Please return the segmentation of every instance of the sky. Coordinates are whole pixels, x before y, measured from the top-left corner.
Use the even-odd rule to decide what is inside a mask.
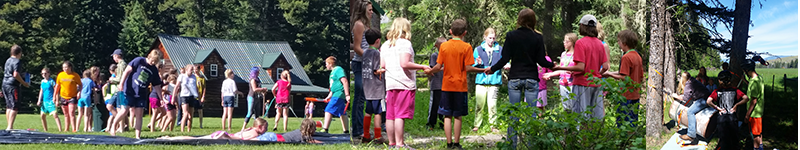
[[[798,55],[798,23],[798,7],[800,7],[797,0],[753,0],[751,11],[751,19],[752,23],[749,29],[750,40],[748,38],[748,51],[767,52],[774,55],[787,56]],[[731,39],[731,32],[722,25],[718,25],[718,29],[726,39]],[[722,4],[730,8],[735,8],[735,0],[720,0]],[[721,54],[723,60],[727,60],[726,56]],[[762,57],[768,57],[763,55]]]

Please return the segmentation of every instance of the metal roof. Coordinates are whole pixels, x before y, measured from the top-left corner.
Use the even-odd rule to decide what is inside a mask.
[[[241,41],[177,36],[178,35],[159,34],[156,42],[160,41],[170,58],[174,66],[183,66],[194,62],[196,56],[206,53],[210,54],[215,49],[227,63],[224,68],[233,70],[236,82],[245,83],[250,80],[249,75],[250,68],[254,66],[260,67],[264,59],[263,56],[268,53],[281,53],[287,61],[292,67],[290,71],[292,75],[292,81],[293,87],[297,87],[303,90],[304,85],[309,86],[308,90],[323,90],[327,93],[327,89],[311,84],[311,81],[289,45],[287,41]],[[274,84],[274,82],[263,70],[258,77],[265,84]],[[205,50],[212,50],[207,52]]]
[[[267,53],[263,55],[263,59],[261,63],[261,67],[264,68],[268,68],[283,54],[281,53]]]
[[[317,86],[301,85],[297,85],[293,84],[290,92],[293,93],[311,93],[324,94],[330,92],[330,90],[326,88],[324,88]],[[262,84],[262,87],[269,88],[271,89],[274,85],[275,84]]]
[[[202,63],[207,57],[215,51],[217,51],[216,48],[204,48],[206,49],[198,50],[194,58],[193,63],[196,64]],[[227,64],[227,60],[226,62],[223,58],[223,63]],[[217,53],[219,53],[218,51]]]

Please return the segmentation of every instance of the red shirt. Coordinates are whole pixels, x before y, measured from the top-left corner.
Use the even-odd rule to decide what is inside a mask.
[[[642,60],[638,52],[634,51],[627,51],[621,59],[621,64],[619,69],[619,73],[627,76],[631,78],[633,82],[637,84],[641,84],[643,76],[643,65]],[[640,95],[639,93],[640,89],[631,87],[628,87],[629,90],[633,90],[632,92],[627,90],[622,94],[627,98],[625,99],[631,100],[640,99]]]
[[[277,83],[276,81],[277,87],[276,102],[279,103],[289,103],[289,97],[291,86],[288,81],[283,80],[279,80]]]
[[[576,64],[580,62],[585,63],[584,71],[580,72],[574,71],[571,75],[573,78],[573,84],[576,85],[592,87],[598,87],[601,85],[593,84],[588,84],[592,81],[588,81],[588,77],[584,75],[591,72],[591,76],[598,78],[602,77],[601,76],[600,71],[602,64],[608,61],[605,51],[605,49],[601,41],[595,37],[587,37],[580,38],[575,44],[574,49],[573,60]]]

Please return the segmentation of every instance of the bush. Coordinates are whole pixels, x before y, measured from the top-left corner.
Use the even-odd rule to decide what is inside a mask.
[[[533,106],[529,107],[527,103],[523,102],[516,104],[502,103],[498,109],[498,123],[501,128],[513,127],[517,132],[519,141],[517,149],[645,149],[645,118],[644,110],[639,103],[628,106],[621,106],[620,103],[627,102],[622,94],[627,86],[641,87],[628,78],[622,81],[611,79],[602,80],[597,78],[589,77],[592,83],[603,85],[606,93],[604,102],[606,114],[602,120],[587,118],[583,117],[584,114],[574,113],[563,108],[560,103],[551,103],[557,107],[543,111]],[[618,113],[617,109],[633,111],[640,117],[632,124],[626,121],[620,121],[618,127],[616,118],[624,117],[626,114]],[[497,143],[499,149],[512,149],[510,140],[506,136],[505,140]],[[550,94],[549,99],[567,100],[556,94]],[[535,118],[530,116],[541,113],[541,116]],[[519,121],[512,120],[519,117]],[[574,93],[569,97],[575,97]]]

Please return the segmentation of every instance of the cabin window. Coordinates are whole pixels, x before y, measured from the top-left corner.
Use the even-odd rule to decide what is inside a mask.
[[[273,74],[275,74],[275,77],[276,81],[281,79],[280,76],[280,75],[284,70],[284,68],[277,68],[277,72]]]
[[[211,64],[210,67],[210,75],[213,77],[218,77],[218,65],[216,64]]]

